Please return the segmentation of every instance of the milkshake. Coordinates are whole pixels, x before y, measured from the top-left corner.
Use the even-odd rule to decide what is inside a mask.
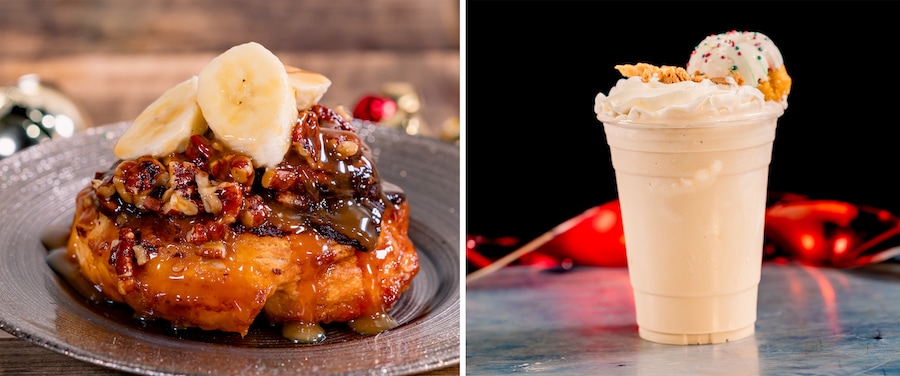
[[[616,66],[624,76],[607,94],[599,93],[595,100],[595,111],[604,128],[611,155],[621,208],[630,277],[634,295],[639,335],[646,340],[669,344],[711,344],[737,340],[753,335],[756,319],[757,289],[760,279],[768,174],[777,122],[786,108],[790,82],[776,48],[777,59],[763,56],[771,49],[746,47],[733,39],[751,34],[733,32],[730,40],[726,34],[706,38],[723,38],[715,44],[700,44],[687,67],[696,69],[692,75],[684,68],[644,64]],[[745,66],[754,69],[773,64],[751,80],[744,77],[745,71],[734,59],[747,59]],[[769,71],[781,80],[778,84],[769,79]],[[769,86],[768,95],[760,88],[760,84]],[[728,64],[720,72],[715,64]],[[768,39],[758,33],[751,33],[755,37]]]

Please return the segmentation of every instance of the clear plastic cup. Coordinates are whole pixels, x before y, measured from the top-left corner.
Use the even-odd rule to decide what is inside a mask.
[[[603,122],[615,175],[622,216],[630,277],[633,290],[639,335],[648,341],[680,345],[721,343],[745,338],[754,334],[757,315],[757,294],[762,260],[764,224],[769,167],[779,112],[755,114],[744,119],[681,126]]]

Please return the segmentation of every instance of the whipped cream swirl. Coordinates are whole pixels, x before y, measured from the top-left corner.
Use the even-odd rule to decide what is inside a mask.
[[[780,116],[784,110],[778,103],[765,100],[764,94],[758,89],[751,86],[740,86],[730,77],[726,78],[726,83],[718,84],[706,79],[699,82],[687,81],[672,83],[662,83],[655,76],[647,82],[643,82],[640,76],[619,79],[608,95],[600,93],[596,96],[594,110],[600,122],[628,122],[642,124],[667,125],[675,127],[698,126],[714,122],[741,120],[762,116]]]

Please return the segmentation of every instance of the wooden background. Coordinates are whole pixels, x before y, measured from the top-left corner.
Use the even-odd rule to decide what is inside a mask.
[[[446,120],[459,117],[460,33],[458,0],[426,0],[228,1],[200,0],[191,1],[83,0],[56,1],[44,0],[5,0],[0,3],[0,86],[13,86],[20,75],[37,72],[45,81],[55,84],[82,106],[93,124],[99,125],[133,118],[164,90],[196,73],[213,57],[234,45],[250,41],[259,42],[277,54],[284,63],[319,72],[332,79],[332,86],[322,99],[322,104],[352,107],[365,93],[378,92],[385,83],[395,81],[412,83],[424,103],[420,114],[429,129],[439,129]]]
[[[0,87],[15,85],[19,76],[36,72],[44,81],[54,85],[80,105],[91,126],[131,119],[168,88],[198,72],[210,59],[233,45],[255,40],[273,51],[284,63],[322,73],[333,81],[321,103],[351,107],[365,94],[379,92],[385,83],[397,81],[413,84],[423,104],[418,114],[425,123],[419,134],[438,137],[444,125],[460,117],[460,5],[458,0],[338,0],[316,1],[273,0],[255,1],[174,0],[156,1],[124,0],[1,0],[0,5]],[[0,331],[0,374],[118,374],[39,347]],[[431,375],[460,374],[459,364],[427,373]]]

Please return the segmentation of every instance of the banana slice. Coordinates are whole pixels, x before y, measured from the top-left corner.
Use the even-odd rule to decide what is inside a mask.
[[[169,89],[147,107],[134,120],[116,142],[113,152],[116,157],[124,160],[136,158],[147,155],[160,158],[173,152],[183,152],[192,134],[200,134],[206,131],[207,125],[197,103],[198,77],[194,76]]]
[[[286,65],[285,68],[287,72],[289,82],[296,92],[296,102],[298,110],[305,110],[314,104],[318,103],[331,85],[331,81],[324,75],[292,66]]]
[[[228,146],[251,157],[255,166],[272,167],[280,163],[290,147],[292,131],[298,116],[295,91],[289,83],[285,67],[274,54],[256,42],[249,42],[231,48],[209,62],[199,73],[197,101],[210,129]]]

